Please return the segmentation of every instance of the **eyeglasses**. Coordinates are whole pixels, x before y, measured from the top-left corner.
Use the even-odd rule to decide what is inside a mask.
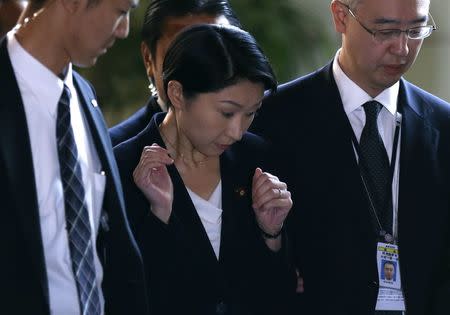
[[[397,38],[403,33],[405,33],[408,39],[415,40],[423,39],[429,37],[437,28],[433,18],[429,12],[429,15],[432,25],[419,26],[410,28],[405,30],[397,29],[388,29],[372,30],[365,26],[352,11],[349,6],[341,2],[340,3],[346,7],[351,15],[360,25],[360,26],[370,34],[371,34],[375,41],[379,43],[383,43]]]

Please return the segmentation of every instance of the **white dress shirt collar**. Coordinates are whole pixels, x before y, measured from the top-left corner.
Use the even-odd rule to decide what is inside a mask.
[[[73,83],[72,70],[72,64],[68,65],[64,80],[55,74],[23,48],[17,40],[15,36],[15,31],[13,30],[8,33],[8,50],[10,55],[14,55],[14,70],[18,69],[15,73],[17,80],[21,82],[20,86],[25,86],[31,92],[31,97],[35,98],[36,103],[46,107],[49,113],[52,117],[56,117],[57,113],[57,106],[65,83],[67,85],[73,94],[75,91]],[[39,80],[35,80],[34,78],[39,78]]]
[[[333,63],[333,73],[341,98],[345,111],[347,115],[357,109],[368,101],[374,100],[380,102],[394,117],[397,110],[397,102],[399,90],[399,82],[397,82],[393,85],[385,90],[374,98],[373,98],[346,75],[339,64],[338,57],[341,50],[340,48],[336,54]]]

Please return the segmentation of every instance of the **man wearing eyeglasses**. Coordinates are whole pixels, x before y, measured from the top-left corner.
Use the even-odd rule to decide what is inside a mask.
[[[253,126],[253,131],[269,138],[277,149],[281,175],[291,188],[295,207],[287,227],[293,241],[297,267],[303,280],[305,308],[301,314],[383,315],[388,314],[425,315],[450,314],[450,104],[416,87],[402,77],[415,61],[424,40],[437,28],[429,13],[429,0],[333,0],[330,7],[336,31],[342,35],[342,45],[331,62],[317,71],[279,87],[277,94],[266,99]],[[382,262],[388,260],[396,264],[396,281],[386,280],[382,270]],[[352,278],[345,271],[351,261]]]

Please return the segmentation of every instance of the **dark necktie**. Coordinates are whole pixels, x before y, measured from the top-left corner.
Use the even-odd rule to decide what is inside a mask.
[[[64,194],[64,199],[66,223],[72,267],[77,286],[81,315],[97,315],[101,313],[99,294],[99,290],[96,283],[96,278],[92,240],[91,236],[92,234],[87,207],[85,200],[85,192],[82,181],[82,174],[78,158],[78,153],[70,120],[70,100],[71,94],[68,87],[64,84],[64,89],[58,104],[58,108],[56,128],[58,155],[60,166],[60,171]]]
[[[373,205],[379,221],[384,231],[392,236],[392,186],[389,160],[381,137],[378,130],[377,119],[379,113],[383,105],[375,101],[370,101],[363,105],[366,115],[366,123],[363,129],[360,140],[360,156],[359,156],[362,174],[370,197],[369,203]]]

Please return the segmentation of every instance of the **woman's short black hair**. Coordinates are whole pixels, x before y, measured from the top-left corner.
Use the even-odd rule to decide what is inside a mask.
[[[163,65],[163,80],[165,92],[169,81],[176,80],[182,84],[184,97],[190,98],[199,93],[214,92],[235,84],[240,80],[246,79],[254,83],[262,83],[265,90],[275,91],[277,86],[276,78],[269,62],[251,34],[236,27],[224,25],[202,24],[190,27],[179,33],[170,46],[166,54]]]

